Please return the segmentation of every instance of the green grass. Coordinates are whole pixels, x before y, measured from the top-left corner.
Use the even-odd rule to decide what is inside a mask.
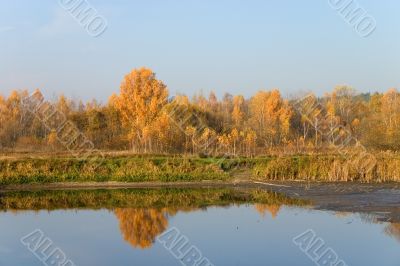
[[[339,182],[357,181],[362,182],[400,182],[400,157],[395,154],[380,153],[375,155],[376,161],[371,169],[367,170],[364,164],[365,160],[355,156],[349,157],[338,155],[302,155],[274,157],[244,158],[233,158],[229,159],[215,158],[206,158],[175,156],[127,156],[115,157],[109,156],[100,162],[95,160],[80,160],[69,157],[21,158],[6,158],[0,159],[0,185],[23,184],[41,184],[63,182],[105,182],[109,181],[122,182],[175,182],[180,181],[191,182],[208,180],[213,181],[229,181],[234,179],[237,173],[249,173],[248,178],[264,181],[273,180],[285,181],[289,180]]]
[[[62,182],[104,182],[108,181],[127,182],[146,182],[157,181],[164,182],[187,181],[218,180],[228,180],[230,177],[228,173],[222,169],[217,163],[212,160],[160,157],[146,157],[142,158],[138,157],[125,157],[121,158],[107,158],[101,161],[91,160],[80,160],[71,158],[21,159],[6,159],[0,160],[0,185],[17,184],[47,183]]]

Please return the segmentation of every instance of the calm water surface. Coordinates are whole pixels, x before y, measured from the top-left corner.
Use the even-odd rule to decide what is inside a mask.
[[[187,237],[189,248],[194,246],[214,265],[317,265],[293,243],[292,239],[311,228],[324,242],[326,248],[331,248],[348,265],[400,265],[400,224],[379,223],[371,216],[347,213],[338,213],[313,210],[310,203],[291,200],[277,194],[257,191],[213,190],[137,190],[53,192],[19,193],[4,194],[0,196],[0,265],[45,265],[22,243],[21,238],[39,228],[52,242],[52,247],[59,247],[75,265],[183,265],[159,240],[159,235],[164,236],[174,228],[179,231],[179,235]]]

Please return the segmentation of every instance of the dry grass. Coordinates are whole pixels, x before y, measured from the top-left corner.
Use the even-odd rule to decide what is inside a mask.
[[[353,156],[346,157],[339,155],[323,155],[301,156],[295,156],[279,157],[261,162],[256,163],[253,169],[254,176],[258,179],[263,180],[279,180],[283,181],[288,180],[316,181],[333,182],[351,182],[356,181],[369,183],[378,182],[400,182],[400,157],[393,153],[382,152],[374,155],[373,160],[368,161],[365,157]]]

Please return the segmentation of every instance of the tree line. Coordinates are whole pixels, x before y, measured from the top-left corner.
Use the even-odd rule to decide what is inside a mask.
[[[395,89],[390,89],[384,93],[358,93],[350,86],[338,86],[320,98],[310,93],[307,100],[317,107],[309,110],[302,110],[303,106],[298,105],[298,99],[285,99],[278,89],[268,90],[261,90],[249,98],[239,95],[226,94],[219,100],[213,91],[207,97],[200,93],[190,98],[185,95],[170,96],[166,85],[148,67],[134,70],[125,76],[121,84],[119,93],[111,96],[106,104],[100,104],[95,100],[85,103],[73,100],[61,95],[54,101],[46,102],[47,106],[52,105],[79,129],[91,141],[97,149],[108,150],[131,150],[137,153],[200,154],[220,155],[225,154],[248,156],[276,153],[297,153],[335,151],[335,146],[332,138],[349,134],[364,146],[376,150],[398,150],[400,146],[400,101],[399,92]],[[23,100],[27,98],[45,99],[38,88],[32,95],[25,91],[12,91],[8,96],[0,95],[0,151],[61,151],[67,149],[60,143],[57,129],[57,117],[51,117],[51,124],[44,123],[49,117],[33,114],[27,110]],[[321,129],[326,129],[332,134],[323,134]]]

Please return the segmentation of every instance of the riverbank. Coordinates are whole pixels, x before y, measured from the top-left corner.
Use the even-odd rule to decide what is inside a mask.
[[[260,182],[277,181],[332,182],[349,182],[372,183],[400,182],[400,156],[393,154],[381,153],[375,155],[375,161],[373,166],[369,171],[365,171],[365,166],[357,164],[340,155],[311,155],[277,156],[250,158],[201,158],[193,156],[119,155],[108,155],[102,159],[93,159],[81,160],[65,155],[17,156],[9,155],[0,157],[0,186],[25,185],[31,185],[36,186],[54,184],[61,186],[67,186],[75,183],[84,186],[95,186],[99,184],[117,184],[117,186],[127,186],[131,184],[144,184],[148,186],[152,183],[156,184],[171,183],[202,183],[207,182],[211,183],[230,184],[246,181],[256,181]]]

